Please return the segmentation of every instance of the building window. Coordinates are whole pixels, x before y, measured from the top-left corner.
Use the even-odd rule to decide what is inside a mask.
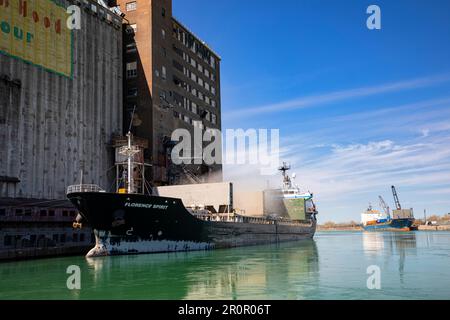
[[[203,79],[199,77],[198,78],[198,84],[201,86],[203,86]]]
[[[211,100],[211,105],[212,107],[216,107],[216,101],[215,100]]]
[[[137,104],[135,103],[127,103],[126,106],[126,111],[131,113],[132,112],[136,110],[137,106]]]
[[[52,239],[55,244],[58,243],[58,238],[59,238],[58,234],[54,234],[52,237]]]
[[[127,78],[133,78],[137,77],[137,63],[136,61],[134,62],[130,62],[126,64],[126,74]]]
[[[184,52],[180,49],[174,45],[173,44],[173,48],[175,52],[175,53],[184,59]]]
[[[210,91],[210,86],[206,81],[204,84],[205,89],[209,91]]]
[[[182,64],[181,64],[175,60],[173,60],[173,65],[178,71],[183,72],[184,72],[184,68]]]
[[[49,210],[48,212],[48,216],[55,216],[55,211],[53,210]]]
[[[203,129],[204,127],[203,123],[200,121],[193,121],[194,128],[195,127],[199,127],[197,128]]]
[[[21,209],[16,209],[15,211],[15,215],[18,216],[22,216],[23,214],[23,210]]]
[[[6,209],[4,208],[0,208],[0,216],[5,216],[6,214]]]
[[[191,111],[196,114],[197,114],[197,107],[196,103],[192,102],[191,107]]]
[[[36,245],[37,235],[31,235],[30,238],[30,246],[34,246]]]
[[[217,124],[217,116],[215,114],[211,114],[211,120],[212,124]]]
[[[162,79],[166,80],[167,76],[167,74],[166,67],[164,66],[162,66],[161,72],[162,70],[161,75]]]
[[[198,69],[202,74],[203,72],[203,66],[200,64],[198,64]]]
[[[208,69],[205,68],[204,71],[205,76],[209,78],[210,78],[210,74]]]
[[[196,66],[196,60],[192,58],[190,58],[190,62],[193,67],[195,68]]]
[[[191,80],[195,81],[196,83],[197,81],[197,76],[193,73],[191,73]]]
[[[162,38],[165,39],[166,33],[164,29],[161,30],[162,36]]]
[[[4,238],[4,246],[11,246],[12,244],[12,237],[9,235],[5,235]]]
[[[126,4],[126,11],[135,11],[137,8],[137,2],[135,1],[127,3]]]
[[[211,87],[211,93],[215,95],[216,93],[215,87]]]
[[[208,104],[210,104],[210,98],[207,96],[205,96],[205,102]]]
[[[64,217],[68,217],[69,215],[68,211],[67,210],[63,210],[62,212],[62,216]]]
[[[78,235],[79,234],[75,233],[73,235],[73,242],[78,242]]]
[[[167,101],[167,95],[165,90],[161,90],[159,94],[161,101]]]
[[[166,16],[166,11],[164,7],[163,6],[161,13],[163,18],[164,17]]]
[[[136,88],[132,88],[128,89],[127,93],[127,97],[136,97],[138,93],[138,89]]]
[[[126,47],[126,53],[133,53],[137,51],[136,43],[129,43],[131,44],[127,44]]]
[[[61,243],[65,243],[66,241],[66,235],[65,234],[61,234],[60,237],[60,241]]]

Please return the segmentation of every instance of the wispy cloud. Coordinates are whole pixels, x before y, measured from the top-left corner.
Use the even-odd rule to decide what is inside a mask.
[[[426,138],[427,137],[429,136],[430,130],[431,129],[421,129],[422,137]]]
[[[445,130],[449,115],[441,116],[433,109],[424,110],[417,109],[416,114],[409,112],[409,125],[402,123],[402,116],[398,122],[385,121],[385,115],[391,120],[392,116],[388,113],[376,120],[372,127],[358,127],[355,131],[352,126],[343,126],[339,125],[320,135],[316,133],[299,133],[282,140],[281,158],[290,162],[298,177],[298,183],[304,188],[315,192],[317,200],[328,219],[341,220],[357,219],[359,213],[370,200],[376,203],[379,194],[390,198],[389,188],[393,183],[402,190],[401,199],[405,206],[412,206],[421,211],[424,207],[429,210],[443,206],[442,199],[447,193],[450,176],[450,129],[437,134],[437,129]],[[267,186],[268,179],[271,187],[279,187],[281,177],[259,177],[257,166],[225,166],[226,178],[239,184],[261,189]],[[391,139],[371,140],[359,143],[349,142],[338,143],[336,138],[340,132],[345,140],[352,141],[356,131],[362,140],[367,136],[373,136],[373,131],[386,132],[388,127],[393,127]],[[411,134],[409,127],[419,128],[422,119],[427,119],[423,128],[431,128],[427,135]],[[417,201],[428,194],[426,206]],[[398,138],[406,132],[410,133],[408,138]]]
[[[331,92],[317,95],[308,96],[272,104],[265,105],[248,108],[241,108],[237,111],[231,111],[223,116],[227,118],[251,116],[257,114],[278,112],[287,110],[307,108],[325,104],[338,102],[350,99],[365,97],[381,94],[427,87],[441,83],[446,82],[450,80],[450,75],[447,74],[443,75],[438,75],[397,82],[393,82],[379,85],[351,89]]]
[[[390,186],[395,185],[399,188],[402,203],[405,207],[412,206],[419,212],[426,208],[428,212],[442,213],[450,211],[443,201],[448,194],[450,177],[450,96],[433,97],[427,100],[411,101],[414,96],[408,94],[407,103],[373,107],[373,98],[368,108],[363,99],[356,112],[344,109],[337,115],[323,114],[302,122],[302,130],[298,130],[295,120],[291,125],[284,125],[281,131],[281,159],[291,163],[299,184],[305,189],[315,192],[317,201],[325,220],[345,220],[356,219],[370,200],[376,205],[378,195],[383,195],[391,202]],[[246,111],[240,110],[239,116],[299,108],[309,108],[323,104],[330,105],[334,103],[361,97],[366,97],[404,90],[433,86],[450,80],[450,77],[442,75],[382,85],[342,91],[296,99],[271,105],[252,108]],[[240,184],[260,189],[266,188],[269,179],[270,187],[280,187],[280,176],[264,177],[260,176],[258,166],[225,166],[225,177]]]

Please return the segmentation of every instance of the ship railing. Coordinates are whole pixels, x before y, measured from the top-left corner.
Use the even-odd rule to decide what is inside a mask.
[[[106,192],[102,188],[97,185],[91,184],[82,184],[80,185],[73,185],[68,187],[67,190],[67,194],[74,193],[96,192]]]

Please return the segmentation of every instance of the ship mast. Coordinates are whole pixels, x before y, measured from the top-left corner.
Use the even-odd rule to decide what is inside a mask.
[[[128,132],[127,136],[128,140],[128,143],[126,147],[122,147],[119,152],[122,156],[123,155],[127,157],[127,193],[131,194],[135,192],[135,190],[133,172],[134,157],[138,152],[139,154],[139,149],[137,146],[133,146],[132,143],[132,136],[131,132]]]
[[[131,158],[132,156],[130,151],[127,155],[128,167],[127,171],[128,173],[128,192],[129,194],[133,193],[134,190],[133,185],[132,165],[132,160]],[[131,132],[129,131],[127,135],[128,141],[128,150],[132,151],[131,150]]]
[[[282,172],[283,178],[283,189],[288,189],[292,187],[291,180],[289,176],[289,175],[286,174],[287,171],[291,169],[290,165],[289,165],[285,162],[283,162],[283,164],[278,170]]]

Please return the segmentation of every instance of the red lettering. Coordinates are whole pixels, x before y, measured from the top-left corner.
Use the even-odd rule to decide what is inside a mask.
[[[9,0],[0,0],[0,6],[10,7],[9,6]]]
[[[37,12],[35,11],[33,11],[32,14],[33,19],[35,23],[38,23],[39,21],[39,16]]]
[[[44,24],[45,28],[49,28],[51,25],[50,19],[47,17],[45,17],[44,20]]]
[[[56,21],[55,26],[55,30],[57,34],[61,34],[61,21],[60,19]]]
[[[27,1],[21,0],[19,2],[19,14],[23,16],[23,17],[27,17]]]

